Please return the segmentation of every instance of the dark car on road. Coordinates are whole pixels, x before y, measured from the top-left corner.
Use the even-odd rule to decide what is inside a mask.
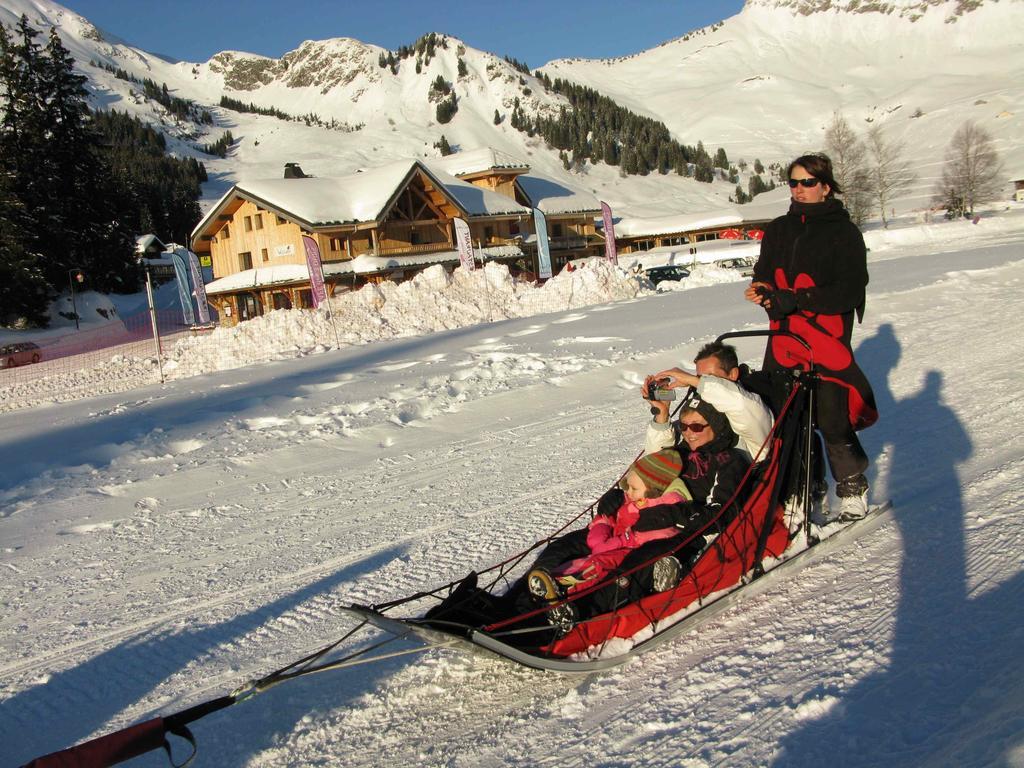
[[[656,285],[661,282],[668,281],[679,281],[689,276],[690,271],[684,267],[673,265],[652,267],[645,270],[645,274],[650,281]]]
[[[0,347],[0,367],[4,367],[9,368],[21,365],[40,362],[41,356],[41,350],[39,346],[32,342],[20,342]]]

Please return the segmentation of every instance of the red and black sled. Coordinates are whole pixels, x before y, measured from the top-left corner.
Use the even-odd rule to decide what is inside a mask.
[[[610,668],[691,630],[747,596],[762,592],[795,570],[822,557],[888,518],[890,504],[872,508],[863,520],[812,528],[810,521],[787,510],[809,510],[813,471],[815,371],[812,366],[790,374],[776,421],[757,463],[733,498],[702,532],[678,543],[677,551],[705,542],[677,586],[576,623],[566,634],[555,634],[544,618],[547,606],[516,616],[489,617],[486,598],[526,568],[531,553],[584,518],[594,505],[530,549],[462,580],[378,606],[352,605],[347,609],[360,623],[335,643],[222,697],[169,716],[151,720],[28,763],[26,768],[103,768],[162,747],[172,756],[167,734],[177,735],[191,743],[192,753],[181,767],[195,756],[195,742],[186,725],[292,678],[442,646],[459,647],[492,654],[529,667],[565,673],[588,673]],[[327,660],[343,643],[370,624],[386,632],[385,639],[336,659]],[[417,647],[388,653],[377,652],[392,641],[412,637],[426,641]],[[456,614],[475,616],[476,620],[448,620],[437,609],[445,606],[465,609]],[[772,331],[724,334],[719,340],[742,336],[775,336]],[[590,591],[608,585],[598,584],[565,599],[584,599]],[[476,586],[481,575],[489,580],[486,589]],[[409,615],[395,615],[400,607]]]

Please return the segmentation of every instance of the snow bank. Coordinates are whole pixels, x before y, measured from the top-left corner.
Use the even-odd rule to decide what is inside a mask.
[[[575,271],[561,273],[540,286],[513,279],[505,265],[490,262],[485,268],[467,272],[460,267],[450,274],[436,264],[407,282],[370,284],[358,291],[338,295],[318,310],[278,310],[232,327],[220,327],[206,335],[184,337],[164,353],[163,370],[166,379],[177,379],[269,361],[293,358],[341,347],[424,334],[495,321],[546,314],[654,294],[654,287],[644,278],[597,258],[582,263]],[[132,388],[155,382],[158,374],[156,358],[120,355],[90,368],[48,376],[0,388],[0,411]],[[738,279],[738,272],[700,266],[688,280],[660,286],[658,290],[679,290]]]

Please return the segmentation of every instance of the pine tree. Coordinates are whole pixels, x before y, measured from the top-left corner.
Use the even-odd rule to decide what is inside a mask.
[[[494,113],[493,122],[494,125],[500,125],[502,121],[502,118],[500,114],[498,109],[496,108]]]

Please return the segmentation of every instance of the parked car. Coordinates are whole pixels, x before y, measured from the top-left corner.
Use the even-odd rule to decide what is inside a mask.
[[[645,274],[650,281],[656,285],[661,282],[668,281],[679,281],[689,276],[690,271],[684,267],[673,265],[652,267],[645,270]]]
[[[10,368],[15,366],[39,362],[41,358],[41,350],[39,346],[32,342],[21,342],[0,347],[0,367]]]
[[[751,259],[741,258],[731,258],[715,262],[715,265],[722,268],[738,270],[742,276],[752,276],[754,264]]]

